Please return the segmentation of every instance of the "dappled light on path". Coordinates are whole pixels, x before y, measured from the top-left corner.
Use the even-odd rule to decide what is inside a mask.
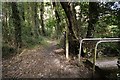
[[[87,77],[91,77],[90,71],[82,65],[82,66],[75,65],[77,64],[77,59],[75,60],[66,60],[64,53],[61,55],[62,54],[58,54],[54,53],[54,50],[58,49],[57,48],[56,44],[58,43],[55,41],[49,41],[48,39],[47,43],[48,43],[47,47],[39,46],[36,47],[36,48],[28,50],[29,49],[23,50],[24,51],[20,54],[16,54],[18,55],[14,56],[10,59],[3,59],[3,77],[8,77],[25,78],[43,78],[41,77],[46,78],[74,78]]]

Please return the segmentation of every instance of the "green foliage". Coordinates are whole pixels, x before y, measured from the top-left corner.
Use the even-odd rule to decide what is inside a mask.
[[[38,44],[38,45],[42,43],[40,42],[45,38],[43,36],[39,36],[37,37],[33,36],[31,30],[31,26],[26,25],[22,30],[22,40],[24,48],[25,47],[29,47],[27,48],[32,47],[33,47]]]
[[[80,15],[84,16],[88,16],[88,12],[89,14],[88,10],[89,4],[88,2],[82,2],[84,3],[80,3],[81,12],[82,14]]]
[[[103,45],[103,43],[99,45],[101,46],[103,53],[105,49],[109,49],[105,54],[108,52],[108,54],[111,53],[119,55],[120,53],[120,51],[117,47],[118,43],[104,43]]]
[[[5,45],[2,46],[2,57],[6,57],[12,55],[16,52],[16,49],[15,48],[5,44]]]
[[[16,4],[18,4],[19,15],[22,21],[21,20],[22,36],[21,34],[22,40],[22,47],[26,48],[30,48],[40,44],[43,45],[47,45],[45,41],[46,41],[46,38],[44,37],[50,37],[55,38],[59,37],[59,40],[65,30],[65,28],[68,24],[68,20],[67,18],[64,10],[59,2],[57,2],[57,5],[55,9],[56,9],[58,13],[60,18],[59,25],[59,30],[58,29],[57,20],[55,14],[55,12],[51,3],[49,2],[44,2],[44,10],[43,18],[46,36],[42,36],[42,30],[40,14],[41,14],[40,7],[41,9],[41,3],[37,3],[36,5],[33,3],[27,2],[23,3],[21,2]],[[116,11],[111,11],[113,10],[108,9],[108,7],[103,4],[99,4],[100,9],[99,14],[99,18],[96,24],[95,23],[94,37],[118,37],[120,33],[120,29],[118,24],[119,17],[116,16]],[[3,55],[8,55],[8,53],[13,53],[16,51],[15,48],[15,27],[13,24],[12,10],[11,7],[10,3],[6,3],[8,2],[2,4],[4,5],[2,5],[3,15],[4,15],[2,20],[3,28],[2,26],[3,44]],[[77,2],[76,1],[75,6],[80,6],[80,12],[77,13],[79,18],[76,20],[80,29],[79,34],[80,34],[82,38],[86,37],[87,30],[89,17],[89,2],[85,2],[81,3]],[[116,47],[120,47],[118,45],[106,44],[105,43],[104,47],[112,47],[115,49],[119,49]],[[37,18],[37,24],[38,26],[36,28],[35,21],[35,15]],[[36,31],[38,31],[39,35],[37,36],[35,36]],[[34,8],[35,6],[37,10],[35,14]],[[64,45],[64,40],[62,40],[62,43],[59,43]],[[59,32],[57,35],[58,30]],[[23,18],[24,16],[25,20]]]
[[[33,46],[41,44],[41,42],[45,39],[41,36],[37,37],[39,38],[35,38],[27,36],[25,37],[24,37],[23,41],[23,45],[28,48],[35,47]]]
[[[47,36],[51,36],[51,34],[52,34],[56,31],[54,30],[55,28],[55,20],[53,18],[49,18],[46,22],[47,34],[46,32]]]

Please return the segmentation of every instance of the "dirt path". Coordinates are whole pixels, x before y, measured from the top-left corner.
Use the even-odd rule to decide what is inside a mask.
[[[105,74],[107,78],[117,78],[117,74],[119,70],[118,71],[117,60],[118,60],[117,57],[105,57],[101,59],[99,59],[96,61],[96,65],[100,67],[98,68],[102,68],[100,69],[104,70]]]
[[[117,60],[119,60],[115,57],[104,57],[106,58],[99,59],[96,61],[96,65],[99,66],[99,67],[105,69],[103,68],[108,69],[117,69],[118,68],[117,65]]]
[[[43,78],[41,77],[46,78],[90,78],[92,74],[91,71],[84,67],[86,66],[83,65],[79,66],[78,67],[77,62],[76,60],[72,60],[68,61],[66,60],[64,55],[55,54],[54,51],[57,48],[56,43],[57,45],[56,41],[49,41],[51,40],[47,41],[48,45],[47,47],[39,46],[33,49],[29,50],[25,49],[22,53],[15,56],[9,59],[3,59],[3,65],[2,72],[3,72],[2,76],[5,77],[9,78],[13,77],[18,78]]]

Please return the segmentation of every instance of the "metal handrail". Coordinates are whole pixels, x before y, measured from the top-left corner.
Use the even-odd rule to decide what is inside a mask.
[[[81,40],[80,41],[80,45],[79,50],[78,59],[81,63],[81,53],[82,45],[83,41],[89,41],[93,40],[91,41],[102,40],[120,40],[120,38],[85,38]]]
[[[95,66],[96,60],[97,48],[100,43],[111,42],[119,42],[120,40],[101,40],[103,41],[99,41],[96,43],[94,56],[93,61],[93,75],[95,72]],[[119,37],[119,39],[120,39],[120,38]]]

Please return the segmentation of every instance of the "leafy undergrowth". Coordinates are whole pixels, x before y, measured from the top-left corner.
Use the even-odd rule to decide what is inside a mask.
[[[15,47],[14,47],[7,45],[3,45],[2,48],[2,58],[9,58],[15,55],[16,55],[16,51]]]
[[[34,78],[91,78],[92,74],[92,71],[84,66],[85,65],[78,65],[78,63],[77,59],[66,60],[64,54],[58,54],[54,53],[54,49],[55,51],[57,48],[56,44],[58,43],[56,41],[52,41],[48,40],[47,43],[47,47],[43,46],[39,46],[35,47],[32,49],[24,49],[22,53],[16,55],[11,58],[5,59],[3,57],[3,66],[2,70],[3,74],[2,73],[3,78]]]

